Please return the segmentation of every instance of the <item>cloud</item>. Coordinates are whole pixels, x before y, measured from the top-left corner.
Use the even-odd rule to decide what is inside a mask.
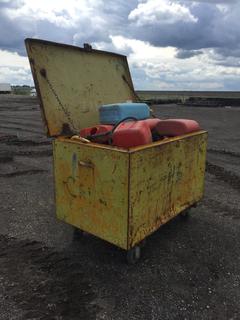
[[[176,55],[177,58],[180,59],[187,59],[203,53],[203,51],[199,50],[187,50],[179,49]]]
[[[214,24],[221,14],[220,10],[215,6],[204,3],[192,5],[192,3],[188,1],[188,13],[190,17],[194,17],[194,19],[180,19],[181,16],[175,16],[175,21],[172,17],[172,23],[165,23],[163,19],[156,19],[151,22],[153,23],[145,24],[131,24],[130,26],[133,37],[144,41],[148,41],[155,46],[174,46],[183,49],[194,50],[218,45],[216,41],[218,41],[213,34]],[[146,5],[152,2],[160,5],[161,1],[155,0],[150,0],[144,4]]]
[[[203,48],[216,48],[237,46],[240,36],[239,20],[240,10],[239,2],[207,1],[150,0],[140,1],[134,0],[127,2],[123,0],[109,1],[107,6],[105,1],[95,0],[71,0],[67,1],[61,0],[45,0],[39,1],[24,0],[20,1],[5,1],[0,8],[0,28],[6,32],[0,34],[0,47],[23,54],[24,50],[23,39],[27,37],[35,37],[80,45],[86,42],[110,42],[110,35],[119,35],[149,42],[155,46],[172,46],[185,50],[199,50]],[[224,11],[220,9],[219,2],[228,8]]]
[[[178,56],[179,51],[173,47],[153,47],[150,43],[139,40],[130,39],[120,36],[111,36],[112,42],[111,47],[112,51],[124,53],[128,51],[128,59],[132,76],[133,76],[135,87],[139,89],[166,90],[223,90],[232,87],[235,79],[236,83],[234,87],[235,89],[240,83],[238,79],[240,75],[240,68],[232,66],[224,66],[216,63],[214,49],[203,49],[201,53],[192,55],[190,59],[179,59]],[[105,49],[103,42],[100,49]],[[109,47],[109,42],[105,44]]]
[[[0,50],[0,82],[5,82],[13,84],[31,84],[33,83],[28,61],[27,57],[20,56],[18,53],[15,53],[9,52],[5,50]]]
[[[16,66],[19,67],[28,68],[28,61],[26,57],[21,56],[15,52],[16,53],[12,53],[5,50],[0,50],[0,56],[1,66],[6,67]]]
[[[152,0],[142,2],[129,14],[130,18],[135,12],[137,21],[131,21],[128,30],[132,38],[150,42],[153,46],[173,46],[185,50],[200,50],[203,48],[227,48],[235,47],[240,41],[240,28],[239,24],[240,8],[239,1],[221,1],[221,6],[219,3],[207,1],[170,1],[168,2],[188,9],[188,13],[194,20],[181,17],[180,13],[172,16],[169,24],[168,15],[158,18],[158,10],[162,10],[161,4],[166,4],[166,1]],[[141,14],[137,15],[139,7],[141,10]]]
[[[143,3],[138,4],[137,8],[136,8],[130,12],[128,17],[130,21],[132,21],[138,26],[143,27],[141,26],[152,25],[173,24],[180,21],[185,22],[197,22],[197,18],[192,15],[190,11],[187,7],[176,2],[165,0],[150,0]]]
[[[193,2],[204,3],[204,2],[212,4],[222,4],[227,5],[239,2],[239,0],[186,0],[183,2]],[[180,1],[182,0],[178,0]]]
[[[121,0],[111,0],[107,2],[103,0],[44,0],[40,1],[24,0],[0,0],[0,29],[5,31],[0,33],[0,57],[1,79],[6,78],[16,82],[23,81],[28,81],[30,74],[24,46],[24,38],[32,37],[78,45],[82,46],[84,42],[92,43],[97,48],[122,53],[128,56],[134,81],[137,88],[186,88],[217,88],[221,89],[235,87],[234,80],[239,84],[240,30],[240,9],[239,0],[222,1],[218,0],[133,0],[129,1]],[[21,59],[24,55],[24,65]],[[3,51],[7,57],[3,58]]]
[[[16,24],[14,25],[6,13],[6,9],[7,10],[11,9],[14,10],[20,6],[22,2],[18,1],[14,3],[10,1],[1,1],[0,4],[0,31],[1,29],[0,36],[0,48],[2,49],[6,49],[12,51],[18,51],[22,46],[22,33],[20,29],[22,29]]]
[[[23,0],[21,1],[15,1],[15,5],[10,2],[4,3],[3,7],[0,6],[0,26],[2,30],[6,29],[9,30],[7,40],[4,34],[0,34],[0,47],[12,51],[16,51],[22,54],[24,53],[24,45],[23,40],[27,37],[33,37],[79,45],[83,45],[84,42],[109,41],[109,34],[121,34],[126,32],[126,28],[128,21],[128,14],[137,4],[138,0],[132,0],[129,4],[122,0],[116,0],[107,4],[101,0],[68,0],[67,2],[63,0],[45,0],[39,1]]]

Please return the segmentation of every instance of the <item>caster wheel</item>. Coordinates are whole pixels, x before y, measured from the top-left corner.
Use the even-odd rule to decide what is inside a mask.
[[[73,234],[73,240],[77,240],[82,238],[84,234],[84,233],[81,229],[74,227]]]
[[[128,264],[134,264],[140,259],[141,255],[141,250],[140,246],[136,246],[132,248],[133,249],[128,250],[127,255],[127,260]]]
[[[146,238],[144,239],[138,244],[140,247],[140,248],[144,248],[145,247],[147,242]]]
[[[188,209],[184,210],[184,211],[180,213],[180,218],[185,221],[189,219],[190,215],[190,209]]]

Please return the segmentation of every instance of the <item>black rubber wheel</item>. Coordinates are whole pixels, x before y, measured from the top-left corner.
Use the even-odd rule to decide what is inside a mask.
[[[81,229],[74,227],[73,234],[73,240],[77,240],[82,238],[84,233]]]
[[[131,249],[127,251],[127,260],[128,264],[134,264],[140,259],[141,255],[141,248],[140,246],[136,246]]]
[[[180,218],[185,221],[189,219],[190,215],[190,209],[186,209],[180,213]]]

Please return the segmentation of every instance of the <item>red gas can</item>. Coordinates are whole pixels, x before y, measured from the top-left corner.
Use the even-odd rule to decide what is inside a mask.
[[[158,118],[153,118],[149,119],[145,119],[144,121],[149,127],[151,131],[152,135],[152,141],[159,141],[162,137],[157,133],[156,129],[157,125],[162,121]]]
[[[152,142],[152,138],[151,131],[148,124],[144,121],[130,121],[121,123],[115,130],[113,133],[112,140],[112,144],[119,147],[128,148],[137,146],[151,143]]]
[[[158,118],[152,118],[148,119],[142,120],[149,126],[150,130],[154,130],[158,124],[159,124],[161,120]]]
[[[80,136],[84,138],[88,138],[90,136],[107,133],[113,129],[113,126],[111,125],[95,125],[97,126],[82,129],[81,131],[80,129]],[[108,142],[109,136],[102,137],[96,137],[95,142],[102,143]]]
[[[163,120],[159,122],[156,127],[156,130],[159,135],[166,136],[177,136],[189,133],[200,130],[200,128],[199,124],[195,120],[183,119],[166,119],[168,120]]]

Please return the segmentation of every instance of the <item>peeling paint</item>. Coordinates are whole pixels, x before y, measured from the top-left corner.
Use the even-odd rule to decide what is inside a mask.
[[[153,144],[133,150],[125,151],[107,147],[80,143],[61,137],[54,142],[54,157],[57,218],[99,237],[124,249],[130,249],[179,213],[200,200],[203,196],[207,138],[207,133],[203,131],[198,133]]]

